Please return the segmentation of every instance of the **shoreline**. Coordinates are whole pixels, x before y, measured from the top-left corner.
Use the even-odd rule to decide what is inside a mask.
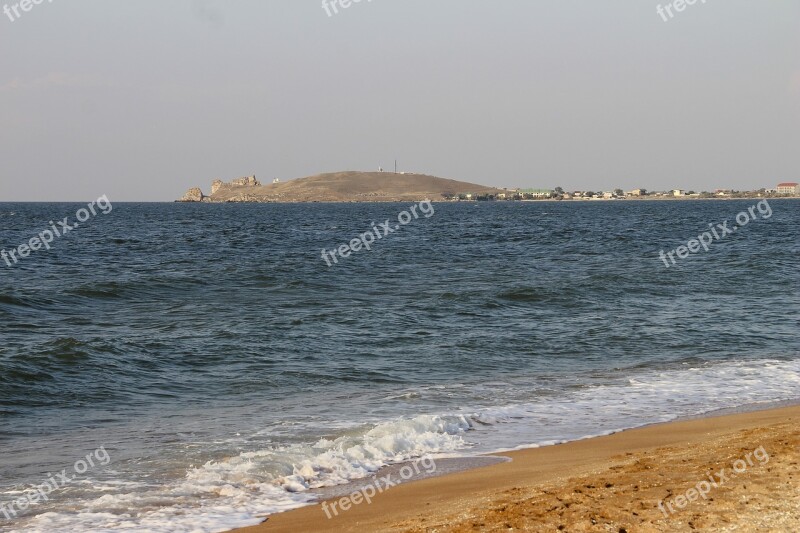
[[[681,202],[702,201],[775,200],[800,200],[800,196],[787,196],[773,197],[754,196],[750,197],[726,197],[708,198],[686,197],[635,197],[615,199],[598,198],[594,199],[583,198],[561,199],[511,200],[493,200],[489,201],[467,200],[451,201],[453,200],[419,198],[386,200],[359,200],[325,201],[319,200],[297,201],[226,201],[184,202],[176,200],[131,200],[115,201],[114,205],[133,204],[205,204],[218,205],[241,204],[251,205],[260,204],[292,205],[319,204],[400,204],[412,201],[421,201],[428,200],[435,204],[453,204],[464,203],[468,204],[499,203],[545,203],[549,202],[566,203],[623,202],[652,202],[663,201],[670,202],[677,201]],[[20,204],[51,204],[70,205],[84,203],[84,200],[71,200],[42,201],[24,200],[0,202],[7,205]]]
[[[412,197],[404,199],[396,199],[346,200],[324,200],[268,201],[250,200],[244,201],[212,200],[197,202],[175,200],[175,201],[161,201],[149,203],[200,204],[215,204],[219,205],[236,204],[246,204],[250,205],[259,204],[291,205],[306,204],[389,204],[426,201],[436,204],[456,204],[463,203],[467,204],[522,203],[545,203],[549,202],[562,203],[628,202],[656,202],[660,201],[671,202],[712,201],[765,200],[771,201],[776,200],[800,200],[800,196],[766,197],[762,196],[705,198],[695,197],[666,197],[595,198],[582,198],[562,199],[552,198],[517,200],[457,200],[433,199],[422,197]],[[121,203],[148,203],[146,202],[117,202]]]
[[[714,498],[696,502],[679,512],[671,500],[707,477],[710,462],[725,464],[735,460],[730,454],[732,447],[743,457],[760,446],[771,456],[770,468],[753,467],[750,492],[762,499],[770,496],[773,507],[779,508],[781,520],[800,527],[800,486],[797,481],[800,446],[800,406],[781,402],[764,407],[756,405],[738,407],[735,413],[713,413],[700,417],[648,425],[607,435],[542,447],[498,452],[480,456],[493,464],[440,473],[423,479],[413,479],[374,496],[371,504],[362,503],[328,519],[323,511],[322,502],[331,503],[349,491],[333,491],[314,504],[269,516],[263,524],[235,530],[240,533],[265,533],[289,531],[427,531],[508,530],[505,523],[516,521],[525,531],[525,517],[534,512],[537,524],[547,520],[564,521],[568,530],[608,531],[600,526],[603,516],[618,530],[653,531],[683,530],[689,517],[709,512],[708,507],[726,507],[719,512],[728,520],[756,521],[763,512],[745,516],[741,509],[732,515],[729,508],[734,500],[748,497],[747,484],[716,488]],[[767,486],[776,475],[765,473],[779,467],[789,472],[776,476],[795,485],[794,491],[777,492]],[[672,504],[673,513],[659,511],[659,497]],[[573,502],[557,513],[558,502],[569,498],[588,501]],[[649,493],[645,496],[644,485],[651,485]],[[687,479],[671,479],[680,473]],[[758,476],[768,479],[759,485]],[[606,493],[613,493],[615,504]],[[639,480],[626,486],[626,481]]]

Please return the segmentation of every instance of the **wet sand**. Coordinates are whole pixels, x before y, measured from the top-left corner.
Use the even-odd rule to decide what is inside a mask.
[[[800,532],[800,406],[767,410],[655,425],[602,437],[548,447],[504,453],[511,461],[399,485],[373,497],[371,505],[363,502],[329,519],[320,504],[272,516],[262,525],[238,530],[247,533],[302,532],[364,532],[571,531],[584,532],[749,531]]]

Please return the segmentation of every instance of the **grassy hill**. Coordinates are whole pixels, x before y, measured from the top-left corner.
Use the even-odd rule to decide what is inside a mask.
[[[229,184],[221,184],[206,201],[221,202],[241,201],[260,202],[316,202],[389,201],[417,201],[426,199],[439,200],[446,194],[472,193],[472,195],[503,192],[496,188],[420,174],[397,174],[389,172],[361,172],[350,171],[344,172],[322,174],[275,184],[245,186]]]

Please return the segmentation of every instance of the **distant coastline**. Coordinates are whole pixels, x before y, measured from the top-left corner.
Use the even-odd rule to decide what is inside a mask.
[[[677,189],[668,191],[648,191],[644,189],[603,191],[567,191],[559,187],[548,189],[501,188],[413,173],[344,171],[317,175],[283,182],[277,179],[268,184],[263,184],[253,175],[226,182],[213,180],[209,196],[199,187],[193,187],[177,202],[188,203],[329,203],[429,201],[438,202],[523,201],[587,201],[718,200],[776,198],[800,198],[800,185],[793,183],[780,183],[776,189],[761,189],[753,191],[722,190],[697,192]]]

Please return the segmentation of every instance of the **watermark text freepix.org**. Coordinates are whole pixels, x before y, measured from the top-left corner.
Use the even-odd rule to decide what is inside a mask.
[[[688,257],[690,253],[694,254],[699,252],[702,246],[704,251],[708,251],[711,244],[722,239],[738,230],[738,228],[746,226],[752,220],[757,220],[756,209],[761,216],[761,219],[770,219],[773,213],[772,209],[767,200],[762,200],[757,204],[738,214],[735,218],[736,223],[728,228],[729,221],[727,220],[720,224],[709,224],[710,231],[704,232],[695,239],[689,240],[686,246],[680,246],[673,250],[665,253],[662,249],[659,256],[667,268],[676,264],[675,255],[680,259],[684,259]],[[671,260],[671,264],[667,261],[667,257]]]
[[[45,482],[31,490],[26,491],[23,496],[12,502],[0,504],[0,515],[9,520],[17,517],[19,513],[23,513],[36,503],[49,500],[49,495],[53,492],[62,488],[73,481],[80,475],[85,474],[89,469],[108,465],[111,461],[111,457],[102,445],[101,447],[75,462],[72,468],[73,474],[64,469],[59,473],[50,474]]]
[[[347,9],[353,4],[359,3],[363,0],[322,0],[322,7],[325,11],[329,17],[339,13],[338,8]],[[367,2],[371,2],[373,0],[366,0]]]
[[[434,208],[430,200],[424,200],[417,205],[413,205],[406,211],[401,212],[398,216],[398,222],[400,223],[393,226],[388,218],[383,224],[378,225],[373,222],[371,231],[362,234],[358,237],[351,240],[348,244],[344,244],[330,251],[323,249],[321,255],[329,267],[332,267],[331,258],[334,264],[338,264],[339,260],[336,256],[338,252],[340,258],[348,258],[352,252],[357,252],[364,248],[370,250],[373,243],[395,232],[412,221],[419,218],[418,208],[427,219],[433,216],[435,212]]]
[[[682,509],[692,502],[696,501],[700,498],[707,499],[708,495],[712,488],[717,488],[723,485],[730,479],[732,480],[747,470],[748,466],[754,466],[753,457],[758,461],[758,465],[763,465],[769,462],[770,457],[764,447],[760,447],[746,454],[744,459],[737,459],[731,466],[730,471],[723,467],[719,472],[707,474],[709,480],[704,480],[697,483],[694,488],[690,488],[683,494],[677,496],[669,501],[662,500],[657,503],[658,507],[665,517],[677,512],[675,508]]]
[[[13,23],[23,15],[19,11],[26,12],[31,11],[34,5],[38,5],[44,2],[46,0],[20,0],[19,2],[11,5],[5,4],[3,7],[3,11]],[[52,3],[54,0],[47,0],[48,3]]]
[[[421,475],[420,463],[424,467],[427,474],[432,474],[436,472],[436,464],[433,458],[427,457],[402,467],[399,471],[400,480],[394,480],[391,473],[381,477],[375,477],[372,482],[363,488],[337,500],[330,502],[323,502],[322,509],[329,520],[340,513],[337,507],[343,512],[347,511],[352,507],[360,504],[364,502],[368,504],[372,504],[372,498],[388,489],[412,478],[414,474]]]
[[[50,228],[41,232],[26,243],[20,245],[8,251],[4,249],[0,250],[0,256],[7,266],[11,267],[22,259],[27,258],[31,252],[38,251],[44,248],[50,251],[51,245],[56,237],[61,237],[78,227],[82,223],[97,215],[96,206],[102,214],[108,214],[114,209],[108,197],[104,195],[88,204],[86,208],[82,208],[77,211],[75,217],[77,221],[70,224],[69,216],[58,222],[50,221]]]
[[[687,6],[691,6],[700,1],[700,3],[705,4],[707,0],[674,0],[673,2],[669,3],[665,6],[658,4],[656,11],[665,23],[675,17],[675,13],[673,13],[673,8],[675,12],[683,12]],[[668,14],[669,18],[666,18]]]

